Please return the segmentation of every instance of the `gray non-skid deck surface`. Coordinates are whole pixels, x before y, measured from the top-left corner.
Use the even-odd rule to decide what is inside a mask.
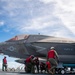
[[[52,75],[50,74],[29,74],[22,72],[17,72],[13,73],[9,72],[0,72],[0,75]],[[54,74],[57,75],[75,75],[75,74]]]

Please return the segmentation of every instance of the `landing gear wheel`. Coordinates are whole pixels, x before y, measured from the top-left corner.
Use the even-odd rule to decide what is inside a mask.
[[[63,70],[61,70],[61,74],[64,74],[66,72]]]

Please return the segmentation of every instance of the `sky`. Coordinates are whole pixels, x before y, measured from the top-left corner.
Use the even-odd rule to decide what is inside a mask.
[[[16,35],[21,34],[36,34],[41,33],[39,34],[54,36],[59,37],[70,38],[75,39],[75,0],[0,0],[0,42],[3,42],[11,38]],[[10,67],[12,67],[11,65],[13,62],[13,66],[15,64],[14,59],[15,58],[8,57],[8,60],[10,64]],[[0,66],[2,61],[3,55],[0,55]]]

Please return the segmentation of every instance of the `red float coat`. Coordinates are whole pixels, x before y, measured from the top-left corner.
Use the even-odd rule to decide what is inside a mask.
[[[26,63],[32,62],[31,61],[31,56],[26,59]]]
[[[7,61],[5,57],[3,60],[4,65],[5,64],[7,64]]]
[[[51,58],[55,58],[55,54],[54,50],[50,50],[48,53],[48,59]]]

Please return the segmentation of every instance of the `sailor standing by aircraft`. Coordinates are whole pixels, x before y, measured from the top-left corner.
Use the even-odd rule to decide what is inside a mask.
[[[6,55],[3,59],[2,70],[3,71],[7,71],[7,62]]]
[[[50,62],[51,66],[50,73],[53,74],[55,73],[55,68],[56,68],[58,64],[57,60],[58,62],[58,55],[54,48],[55,47],[51,47],[49,51],[47,56],[47,60]]]

